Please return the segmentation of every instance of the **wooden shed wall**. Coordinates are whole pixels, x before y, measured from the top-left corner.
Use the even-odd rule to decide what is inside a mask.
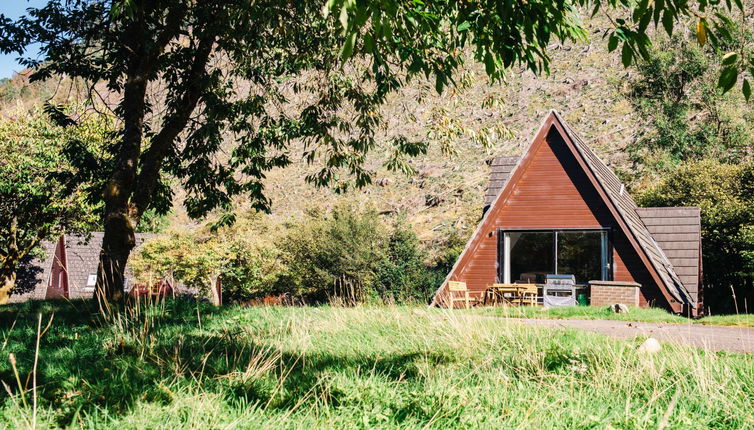
[[[456,267],[450,279],[465,281],[469,289],[480,295],[490,283],[497,282],[497,229],[521,229],[612,228],[613,250],[613,280],[638,282],[643,285],[641,303],[646,306],[647,302],[658,298],[664,301],[658,287],[621,230],[616,228],[616,224],[608,208],[583,170],[558,133],[552,129],[541,144],[535,144],[530,152],[521,161],[521,165],[513,174],[511,188],[503,191],[505,200],[492,207],[475,241],[471,243],[472,248],[468,250],[469,256]]]
[[[701,238],[700,209],[696,207],[654,207],[650,208],[638,208],[637,212],[653,237],[664,251],[684,286],[692,297],[697,301],[701,301],[700,287],[701,279]]]

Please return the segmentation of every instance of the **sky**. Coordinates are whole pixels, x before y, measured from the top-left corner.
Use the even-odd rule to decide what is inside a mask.
[[[32,7],[40,7],[47,3],[47,0],[0,0],[0,13],[11,19],[16,19],[25,14],[26,9]],[[8,55],[0,54],[0,79],[4,78],[8,78],[12,76],[14,72],[20,71],[24,68],[17,63],[18,54],[14,54]],[[30,56],[36,55],[38,51],[38,47],[34,46],[30,46],[25,55]]]

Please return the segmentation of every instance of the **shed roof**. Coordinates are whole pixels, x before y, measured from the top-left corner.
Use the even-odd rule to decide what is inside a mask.
[[[637,213],[655,241],[663,251],[683,285],[695,301],[699,301],[701,266],[701,234],[700,211],[699,207],[652,207],[648,208],[636,208]]]
[[[520,157],[516,156],[502,155],[493,159],[490,166],[490,179],[485,196],[485,207],[491,205],[495,198],[509,178],[510,174],[517,164]]]
[[[66,246],[68,278],[69,286],[69,298],[73,299],[80,298],[91,298],[95,288],[88,281],[91,275],[96,276],[104,232],[92,232],[89,236],[83,235],[66,235]],[[140,246],[146,239],[154,236],[154,234],[136,233],[136,247]],[[128,278],[128,266],[126,269],[126,275]]]

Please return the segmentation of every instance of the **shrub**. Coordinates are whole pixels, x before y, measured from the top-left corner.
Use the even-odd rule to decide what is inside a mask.
[[[203,294],[207,293],[214,280],[218,278],[222,281],[223,297],[226,302],[240,302],[277,292],[278,280],[286,270],[285,266],[281,263],[279,253],[270,240],[275,234],[261,215],[254,214],[249,216],[240,216],[235,224],[215,230],[208,227],[203,227],[191,232],[177,232],[148,241],[138,250],[129,263],[138,281],[150,283],[158,278],[171,278],[182,284]]]
[[[225,254],[218,242],[209,237],[204,237],[196,233],[174,233],[169,235],[153,239],[144,243],[130,260],[129,264],[134,273],[137,282],[151,284],[157,280],[165,278],[173,279],[191,289],[195,289],[201,294],[206,294],[213,280],[218,276]]]
[[[328,215],[319,210],[309,210],[302,220],[287,225],[287,233],[280,243],[283,259],[289,270],[288,275],[284,280],[288,291],[295,295],[302,295],[314,300],[323,300],[333,296],[346,296],[349,300],[357,302],[362,301],[370,294],[381,262],[385,257],[386,244],[388,237],[384,226],[376,212],[371,209],[359,210],[352,206],[342,205],[333,209]]]
[[[221,271],[221,277],[223,289],[223,297],[225,301],[236,302],[242,302],[259,297],[284,292],[280,287],[279,280],[287,270],[285,266],[280,260],[280,251],[273,246],[258,243],[252,238],[239,237],[228,245],[227,253],[224,259]]]
[[[732,301],[731,287],[736,292],[738,310],[752,309],[754,303],[754,162],[737,165],[720,163],[713,161],[705,161],[684,164],[663,178],[661,182],[643,193],[639,198],[641,206],[697,206],[701,208],[702,238],[704,276],[704,303],[716,313],[736,311],[736,305]]]
[[[425,265],[426,254],[421,248],[417,236],[405,222],[399,221],[389,236],[386,249],[385,256],[378,268],[375,286],[381,298],[391,301],[406,302],[425,302],[432,293],[433,283],[432,271]]]
[[[328,212],[318,209],[309,210],[302,219],[284,225],[282,234],[263,216],[240,217],[235,224],[215,230],[205,228],[163,236],[146,243],[136,252],[130,264],[140,282],[150,282],[163,277],[173,278],[184,285],[206,292],[213,279],[220,277],[223,287],[223,297],[226,302],[243,302],[271,295],[286,294],[316,302],[336,298],[350,304],[373,300],[407,303],[427,303],[449,271],[463,246],[456,235],[432,247],[436,255],[430,256],[408,224],[403,219],[391,225],[384,222],[375,210],[342,205]]]

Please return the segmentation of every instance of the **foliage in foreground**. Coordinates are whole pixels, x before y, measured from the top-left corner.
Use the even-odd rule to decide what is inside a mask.
[[[30,407],[24,407],[7,354],[14,353],[22,384],[33,365],[38,312],[44,313],[44,322],[53,311],[56,319],[41,341],[38,370],[38,421],[41,426],[83,428],[373,428],[424,428],[517,427],[540,428],[742,428],[754,426],[750,412],[754,406],[754,357],[663,345],[661,353],[646,358],[634,350],[639,341],[612,341],[597,335],[565,330],[541,331],[493,319],[464,316],[451,311],[422,311],[410,308],[213,308],[179,301],[113,315],[108,325],[92,317],[90,303],[29,303],[0,310],[1,351],[0,378],[12,388],[13,397],[5,397],[0,406],[0,426],[24,427],[32,417],[30,382],[24,394]]]
[[[90,203],[85,189],[87,182],[79,177],[74,165],[64,154],[73,143],[101,147],[107,139],[102,122],[90,116],[84,117],[78,126],[64,128],[56,125],[41,112],[34,111],[29,113],[17,112],[10,117],[0,120],[0,146],[2,150],[0,157],[0,304],[6,303],[10,293],[14,289],[18,266],[39,247],[41,241],[54,239],[64,232],[74,233],[86,231],[97,221],[97,206]]]
[[[754,163],[726,164],[710,161],[684,164],[669,174],[656,186],[647,190],[639,199],[641,206],[698,206],[701,210],[702,243],[704,278],[704,307],[711,308],[713,314],[726,313],[751,312],[754,307]]]

